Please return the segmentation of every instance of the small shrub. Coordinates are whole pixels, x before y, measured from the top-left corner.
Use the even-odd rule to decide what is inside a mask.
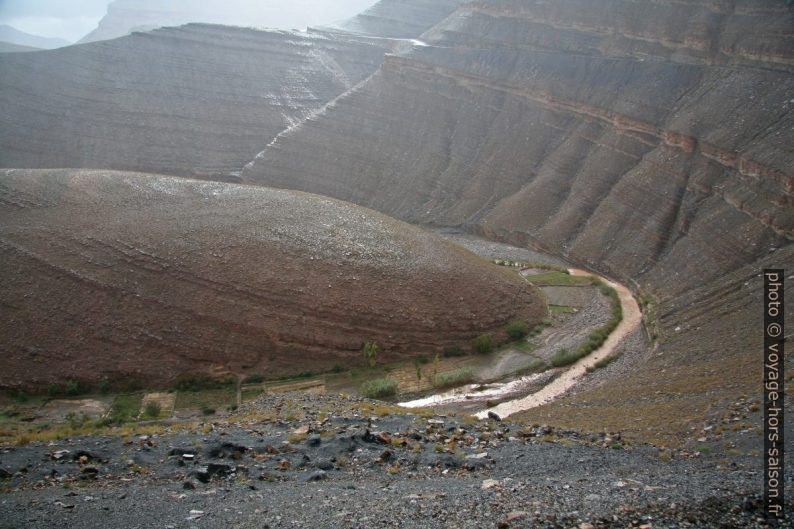
[[[377,359],[377,354],[380,349],[376,342],[367,342],[363,347],[363,355],[367,360],[370,367],[374,367],[376,363]]]
[[[63,394],[63,390],[60,384],[54,383],[50,383],[47,389],[47,394],[50,396],[58,396]]]
[[[97,390],[98,389],[100,393],[105,394],[109,392],[110,388],[110,382],[108,378],[104,377],[98,382],[97,386]]]
[[[437,374],[434,378],[433,382],[433,386],[437,388],[446,388],[458,386],[473,382],[474,378],[474,373],[472,368],[462,368],[449,372]]]
[[[162,411],[160,403],[155,401],[150,401],[145,405],[144,410],[144,416],[150,418],[155,419],[159,417]]]
[[[389,378],[382,378],[368,381],[361,386],[360,390],[363,395],[369,398],[382,398],[392,396],[396,394],[398,384],[396,380]]]
[[[251,374],[244,378],[243,383],[246,384],[259,384],[264,382],[264,376],[260,374]]]
[[[222,377],[214,377],[206,373],[186,373],[177,377],[175,386],[178,391],[189,391],[194,392],[212,389],[220,389],[236,384],[235,376],[229,375]]]
[[[442,355],[447,358],[465,356],[465,351],[459,346],[452,346],[444,349]]]
[[[21,390],[18,390],[13,392],[13,398],[15,402],[20,403],[27,403],[30,399],[29,395],[25,392]]]
[[[571,351],[567,349],[563,348],[555,353],[551,359],[551,364],[555,367],[562,367],[570,365],[574,363],[584,356],[577,351]]]
[[[335,364],[331,370],[332,373],[336,374],[344,372],[344,368],[340,365],[339,364]]]
[[[480,354],[487,354],[493,351],[493,340],[492,336],[488,334],[484,334],[479,336],[473,340],[472,345],[472,349],[475,353]]]
[[[203,415],[208,416],[213,415],[217,412],[216,411],[214,408],[209,407],[204,407],[202,410]]]
[[[80,384],[76,381],[72,380],[68,380],[66,384],[64,390],[65,395],[70,396],[76,396],[82,393],[82,389]]]
[[[84,413],[78,414],[74,412],[69,412],[65,417],[71,428],[74,429],[82,428],[89,420],[88,415]]]
[[[597,369],[601,369],[606,367],[617,360],[623,355],[620,354],[614,354],[600,360],[593,365]]]
[[[506,330],[511,339],[516,341],[524,338],[528,335],[529,331],[529,327],[527,323],[522,321],[514,321],[509,323]]]

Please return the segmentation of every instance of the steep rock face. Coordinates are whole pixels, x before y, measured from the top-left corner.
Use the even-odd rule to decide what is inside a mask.
[[[290,30],[325,24],[350,17],[372,5],[375,0],[341,0],[330,2],[323,0],[291,0],[288,7],[276,0],[116,0],[108,5],[107,13],[101,20],[97,28],[82,39],[81,43],[118,38],[134,31],[147,31],[161,27],[178,26],[190,23],[207,23],[247,27],[254,26],[266,28]]]
[[[379,36],[389,38],[413,38],[418,37],[453,13],[453,12],[467,0],[381,0],[372,7],[350,19],[337,24],[336,27],[345,31],[364,35]]]
[[[725,64],[794,69],[792,24],[794,20],[791,3],[786,0],[684,0],[635,1],[631,0],[606,0],[595,4],[586,0],[564,0],[552,2],[505,0],[507,1],[472,2],[434,30],[432,35],[444,38],[445,42],[468,46],[489,47],[504,45],[642,59],[656,58],[705,64]]]
[[[703,419],[707,405],[715,410],[759,381],[757,307],[760,266],[785,264],[791,255],[794,224],[794,79],[792,75],[794,14],[786,1],[709,2],[621,1],[492,1],[467,4],[420,37],[429,45],[388,57],[381,69],[362,85],[324,110],[317,118],[281,135],[243,174],[243,181],[309,191],[350,200],[414,222],[464,227],[496,239],[542,248],[632,285],[642,296],[648,327],[659,348],[632,375],[563,404],[537,410],[529,418],[628,430],[641,436],[662,427],[667,438],[678,436]],[[641,417],[658,417],[658,425],[637,422]],[[628,396],[625,387],[638,388]]]
[[[524,243],[530,241],[622,279],[641,281],[671,296],[690,287],[676,275],[692,268],[705,270],[699,280],[711,280],[753,261],[772,247],[787,243],[793,238],[794,112],[794,79],[781,61],[765,63],[765,67],[713,65],[655,57],[652,61],[594,52],[540,49],[525,43],[525,18],[510,16],[510,2],[466,6],[423,37],[434,46],[418,47],[403,56],[389,56],[382,69],[357,90],[340,99],[319,118],[281,135],[244,174],[244,180],[282,187],[303,189],[360,203],[415,222],[470,226],[486,233]],[[470,47],[485,34],[502,36],[498,47]],[[779,11],[759,11],[757,17],[779,18]],[[588,40],[591,29],[579,27],[582,43]],[[579,17],[583,4],[569,1]],[[721,25],[732,27],[731,17]]]
[[[434,352],[486,332],[501,336],[507,323],[515,319],[536,323],[546,314],[542,297],[521,279],[432,234],[364,208],[308,194],[137,173],[61,170],[3,170],[0,174],[0,268],[5,273],[0,289],[0,385],[21,386],[71,378],[95,380],[104,375],[136,378],[149,384],[170,382],[177,374],[190,371],[259,372],[274,376],[360,364],[362,343],[373,339],[382,347],[380,358],[387,361]]]
[[[302,119],[370,74],[381,62],[388,43],[349,36],[318,33],[270,32],[197,24],[44,52],[0,56],[0,167],[71,167],[106,168],[230,179],[285,127]]]

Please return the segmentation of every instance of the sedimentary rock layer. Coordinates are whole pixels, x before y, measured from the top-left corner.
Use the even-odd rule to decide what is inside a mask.
[[[358,206],[309,194],[138,173],[61,170],[5,170],[0,173],[0,308],[0,383],[4,386],[39,384],[67,378],[95,380],[100,377],[135,378],[148,384],[167,383],[180,373],[192,371],[258,372],[274,376],[363,364],[361,347],[368,340],[381,346],[380,360],[389,361],[438,352],[445,346],[462,345],[483,332],[503,337],[506,324],[515,319],[536,322],[545,315],[545,302],[525,281],[430,233]]]
[[[466,0],[381,0],[372,7],[350,19],[335,25],[340,29],[358,34],[391,38],[413,38],[418,37],[453,13]]]
[[[463,227],[495,239],[542,248],[633,286],[642,301],[651,338],[659,349],[632,366],[633,374],[569,401],[533,412],[528,419],[559,422],[577,427],[621,429],[648,438],[678,439],[707,420],[720,420],[721,407],[756,387],[762,371],[758,359],[760,268],[790,262],[794,232],[794,39],[794,15],[787,1],[526,1],[492,1],[465,5],[420,38],[429,45],[391,56],[374,76],[313,119],[278,137],[243,174],[244,181],[316,192],[362,204],[414,222]]]
[[[106,168],[230,179],[276,135],[368,76],[381,62],[388,43],[349,36],[316,33],[272,32],[196,24],[44,52],[0,56],[0,167],[73,167]]]
[[[761,64],[711,65],[709,61],[660,55],[641,61],[626,47],[613,54],[585,47],[594,29],[572,21],[570,39],[580,47],[545,40],[543,49],[525,39],[534,12],[542,22],[551,16],[544,2],[527,2],[517,15],[511,2],[491,2],[464,7],[422,37],[432,46],[418,47],[400,56],[391,56],[373,77],[314,119],[279,137],[244,174],[246,181],[311,191],[360,203],[412,221],[448,225],[465,225],[490,235],[523,243],[532,242],[621,279],[637,281],[670,296],[689,288],[687,278],[697,269],[700,281],[709,281],[749,263],[794,238],[794,99],[794,81],[784,61],[762,61],[764,51],[786,49],[788,34],[754,52]],[[727,41],[720,28],[733,28],[745,17],[738,8],[708,28],[716,42]],[[770,1],[751,13],[755,19],[773,21],[787,16]],[[630,23],[632,10],[617,6],[612,21],[615,31]],[[572,12],[566,20],[587,20],[582,2],[560,2]],[[677,14],[677,4],[653,3],[654,8]],[[688,8],[711,13],[710,4],[696,3]],[[744,29],[760,27],[757,20]]]

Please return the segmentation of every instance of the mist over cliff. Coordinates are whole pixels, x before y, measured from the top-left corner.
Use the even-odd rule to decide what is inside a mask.
[[[304,29],[309,26],[328,24],[351,17],[375,3],[375,0],[293,0],[286,2],[271,0],[115,0],[108,7],[107,12],[96,29],[84,37],[81,42],[111,39],[126,35],[133,31],[146,31],[160,27],[175,26],[196,22],[237,26],[279,29]]]

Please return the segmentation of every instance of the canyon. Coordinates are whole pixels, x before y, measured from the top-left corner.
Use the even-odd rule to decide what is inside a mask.
[[[172,527],[527,527],[551,529],[726,527],[769,528],[761,482],[763,269],[788,269],[794,258],[794,8],[788,0],[382,0],[349,18],[292,30],[263,30],[199,22],[173,27],[186,3],[116,0],[97,31],[80,44],[54,50],[0,54],[0,417],[0,527],[139,527],[152,521]],[[787,369],[782,383],[790,396],[794,371]],[[791,297],[794,274],[785,271],[785,292]],[[792,479],[782,482],[791,509]]]
[[[612,414],[618,385],[635,384],[647,408],[673,410],[682,403],[694,422],[707,402],[724,401],[751,389],[761,370],[752,353],[759,345],[753,306],[760,298],[760,269],[791,262],[794,219],[794,100],[792,11],[785,1],[641,2],[611,0],[601,7],[579,0],[550,3],[495,0],[469,3],[385,0],[349,20],[304,32],[260,31],[196,23],[50,51],[0,56],[0,165],[7,167],[74,167],[140,171],[305,191],[355,203],[415,224],[455,228],[551,254],[631,287],[642,303],[647,348],[656,352],[629,378],[571,398],[564,408],[538,412],[575,425],[592,413],[613,428],[668,430],[669,426],[636,426],[633,414]],[[676,433],[691,427],[686,421],[676,421]],[[648,8],[650,20],[637,11]]]

